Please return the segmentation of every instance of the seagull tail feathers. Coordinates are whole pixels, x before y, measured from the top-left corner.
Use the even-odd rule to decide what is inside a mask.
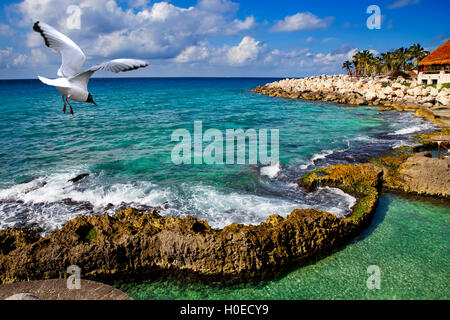
[[[38,79],[45,84],[50,85],[51,85],[50,82],[51,84],[51,79],[46,78],[41,76],[38,76]]]

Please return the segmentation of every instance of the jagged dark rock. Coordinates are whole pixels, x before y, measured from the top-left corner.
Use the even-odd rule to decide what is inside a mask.
[[[91,174],[84,173],[86,174],[80,174],[77,176],[67,181],[74,183],[78,182],[85,178],[89,176]]]
[[[31,182],[39,178],[37,177],[30,177],[32,178],[28,178],[23,180],[18,184],[26,184]]]

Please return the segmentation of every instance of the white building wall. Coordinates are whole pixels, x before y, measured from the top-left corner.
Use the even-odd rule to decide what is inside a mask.
[[[450,83],[450,72],[448,71],[443,71],[437,72],[436,70],[436,73],[429,73],[419,72],[418,79],[418,83],[420,84],[424,84],[424,80],[428,81],[427,82],[426,84],[432,84],[433,80],[437,80],[437,83],[440,84],[446,83]]]

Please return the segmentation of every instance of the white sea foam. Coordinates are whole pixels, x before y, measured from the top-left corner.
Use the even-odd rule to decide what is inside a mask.
[[[23,204],[15,202],[5,202],[0,204],[0,229],[17,226],[32,225],[37,226],[44,231],[43,234],[61,228],[64,223],[80,215],[88,215],[92,214],[91,211],[81,207],[66,206],[59,203],[41,203]]]
[[[196,217],[206,220],[213,228],[221,228],[235,222],[245,224],[257,224],[263,222],[272,214],[278,214],[285,217],[295,209],[301,209],[312,208],[330,212],[338,217],[345,217],[350,213],[350,209],[356,201],[356,199],[340,190],[326,187],[320,188],[316,191],[307,195],[306,199],[287,199],[279,197],[263,196],[247,193],[239,193],[235,192],[229,193],[223,192],[207,186],[198,185],[190,187],[183,186],[184,191],[188,191],[192,196],[179,199],[168,199],[169,203],[175,203],[181,200],[181,206],[173,209],[162,210],[162,214],[167,215],[183,216],[195,214]],[[171,195],[177,197],[173,192]]]
[[[260,170],[260,174],[263,175],[267,176],[272,179],[276,177],[279,173],[281,169],[280,164],[281,163],[276,163],[269,166],[261,167]]]
[[[333,154],[335,152],[332,150],[327,150],[323,151],[314,155],[313,156],[306,164],[300,166],[300,169],[304,170],[311,166],[315,164],[315,161],[326,158],[328,156]]]
[[[0,191],[0,228],[11,227],[19,223],[28,225],[35,224],[44,229],[45,233],[61,227],[67,221],[79,215],[88,215],[108,212],[112,213],[124,203],[128,206],[142,206],[159,207],[165,204],[161,210],[161,214],[165,215],[182,216],[192,215],[205,220],[214,228],[221,228],[231,223],[256,224],[263,222],[271,215],[276,213],[286,217],[294,209],[314,208],[330,212],[339,217],[345,216],[353,204],[353,198],[339,190],[328,188],[322,188],[313,193],[309,193],[303,196],[286,198],[282,196],[260,195],[251,193],[221,190],[214,187],[198,184],[185,183],[168,187],[159,186],[149,182],[140,182],[123,184],[101,185],[102,177],[91,176],[76,184],[67,181],[78,173],[73,174],[67,173],[58,173],[24,184],[16,185]],[[287,187],[295,189],[295,185]],[[72,200],[67,203],[66,199]]]
[[[340,200],[337,206],[331,206],[325,209],[325,211],[327,211],[331,213],[340,218],[344,218],[348,216],[350,214],[351,210],[350,210],[355,204],[357,200],[357,199],[350,195],[337,188],[323,187],[324,188],[319,188],[319,190],[324,190],[325,192],[337,195],[337,198],[340,199]]]
[[[356,141],[373,141],[374,139],[374,138],[367,136],[359,136],[351,140]]]
[[[206,220],[213,228],[221,228],[232,223],[257,224],[265,220],[271,215],[276,213],[285,216],[300,205],[296,202],[291,200],[274,197],[261,196],[253,194],[233,192],[230,193],[221,191],[211,187],[202,185],[192,186],[183,185],[183,194],[171,193],[168,201],[175,206],[162,211],[163,215],[185,216],[194,214],[198,218]]]
[[[429,126],[425,124],[420,124],[422,125],[417,125],[410,127],[399,129],[392,133],[389,134],[391,135],[405,135],[417,132],[422,131],[429,129]]]
[[[67,221],[79,215],[86,215],[105,212],[107,207],[116,207],[124,203],[132,205],[138,205],[155,207],[164,202],[164,193],[159,190],[155,189],[155,185],[149,182],[143,182],[122,184],[118,183],[107,186],[101,185],[101,177],[89,177],[87,183],[76,184],[67,181],[81,172],[72,173],[58,173],[34,180],[28,183],[15,185],[6,189],[0,190],[0,228],[10,227],[19,222],[29,225],[35,224],[47,231],[59,228]],[[66,204],[69,198],[71,203]]]
[[[133,184],[114,184],[109,187],[101,186],[95,182],[89,184],[84,188],[79,188],[78,184],[67,181],[78,174],[64,173],[58,173],[23,184],[16,185],[10,188],[6,189],[0,191],[0,201],[22,201],[25,203],[46,203],[59,202],[66,199],[70,199],[75,202],[89,202],[96,208],[102,208],[109,204],[118,205],[123,202],[128,203],[141,202],[143,199],[146,205],[153,205],[158,198],[145,190],[156,186],[149,182],[141,182]]]
[[[364,136],[361,136],[351,139],[351,141],[367,142],[372,144],[379,143],[385,143],[389,141],[389,140],[377,138],[375,137]]]
[[[404,146],[408,146],[411,145],[411,144],[403,140],[398,140],[400,141],[396,141],[392,146],[394,149],[397,148]]]

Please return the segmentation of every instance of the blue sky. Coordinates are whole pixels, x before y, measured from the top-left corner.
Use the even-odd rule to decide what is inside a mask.
[[[124,57],[148,59],[151,67],[121,75],[158,77],[185,76],[267,76],[279,77],[342,73],[341,64],[358,50],[367,49],[376,53],[418,43],[431,51],[449,38],[450,23],[448,17],[450,2],[442,0],[327,1],[273,0],[189,0],[157,1],[135,0],[26,0],[22,1],[2,1],[0,5],[0,78],[35,78],[38,74],[54,78],[60,63],[59,56],[46,47],[38,34],[32,31],[33,21],[38,20],[48,23],[67,35],[77,43],[87,56],[86,66],[110,59]],[[381,29],[369,30],[365,24],[370,15],[365,12],[369,5],[378,5],[381,10]],[[104,77],[112,75],[105,72],[99,72],[96,76]]]

